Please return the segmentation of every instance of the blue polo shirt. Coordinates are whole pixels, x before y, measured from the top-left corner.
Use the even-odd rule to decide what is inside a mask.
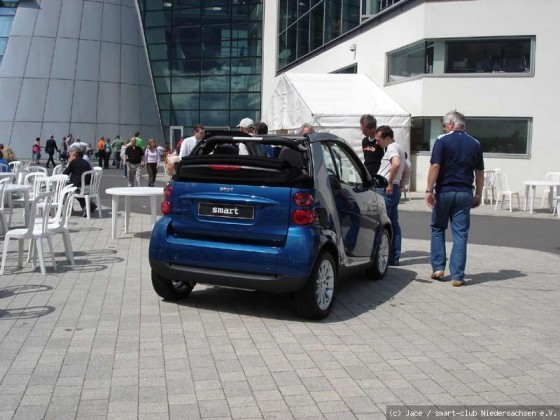
[[[436,193],[447,192],[465,192],[472,193],[474,180],[474,170],[484,170],[484,166],[482,149],[479,142],[464,131],[456,130],[438,137],[435,142],[432,150],[431,163],[440,165],[440,169],[435,187]]]

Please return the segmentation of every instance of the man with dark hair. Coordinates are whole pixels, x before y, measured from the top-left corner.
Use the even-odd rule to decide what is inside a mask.
[[[268,134],[268,127],[266,123],[262,122],[258,122],[256,125],[255,130],[255,134],[258,135],[264,135]]]
[[[56,163],[55,163],[53,158],[55,151],[58,152],[59,150],[53,135],[51,135],[49,139],[47,141],[46,140],[45,151],[48,155],[48,159],[46,163],[46,168],[49,168],[49,162],[52,162],[54,168],[55,165],[56,167]]]
[[[481,196],[484,180],[484,165],[482,148],[479,142],[465,132],[466,122],[464,115],[456,111],[451,111],[444,116],[443,121],[444,134],[438,137],[433,146],[426,191],[426,203],[432,209],[431,236],[431,253],[432,279],[443,281],[445,274],[446,259],[445,232],[450,220],[453,239],[453,245],[449,262],[453,288],[462,286],[464,282],[464,272],[466,264],[468,235],[470,227],[470,210],[481,205]],[[473,183],[475,179],[475,192],[473,197]]]
[[[70,151],[70,155],[68,161],[68,165],[63,173],[69,176],[69,183],[72,184],[78,188],[75,192],[79,193],[82,187],[81,181],[83,173],[92,169],[90,163],[83,158],[84,156],[83,151],[79,149],[74,149]],[[83,213],[83,217],[87,217],[86,206],[86,200],[82,197],[80,198],[76,198],[82,209]],[[95,212],[97,206],[93,203],[90,204],[90,212]],[[85,181],[87,185],[92,181],[87,175]]]
[[[375,131],[377,127],[377,120],[370,114],[364,114],[360,119],[360,127],[363,134],[365,136],[362,141],[362,147],[364,158],[364,163],[369,172],[372,176],[378,173],[382,158],[383,158],[384,152],[383,148],[378,145],[375,140]]]
[[[377,128],[375,132],[375,138],[379,147],[386,149],[381,161],[378,174],[386,178],[388,182],[388,186],[384,190],[379,188],[377,192],[384,196],[387,213],[391,221],[393,232],[392,248],[389,258],[389,265],[398,266],[400,260],[402,236],[399,221],[398,207],[401,196],[401,192],[400,187],[402,178],[408,176],[408,167],[406,164],[405,152],[399,144],[395,142],[393,131],[390,127],[385,125]]]
[[[179,157],[182,158],[190,155],[195,146],[196,146],[197,142],[203,139],[205,134],[205,130],[204,125],[198,124],[193,127],[193,135],[187,138],[182,141],[179,153]]]

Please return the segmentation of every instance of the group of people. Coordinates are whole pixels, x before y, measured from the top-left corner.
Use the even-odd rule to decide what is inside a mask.
[[[443,134],[436,139],[432,151],[426,189],[426,203],[432,209],[431,228],[431,253],[432,279],[442,281],[446,279],[445,271],[446,263],[445,233],[450,222],[453,236],[453,246],[449,261],[449,268],[453,287],[461,287],[464,283],[468,236],[470,225],[470,209],[480,206],[484,177],[484,166],[482,148],[478,141],[466,133],[466,120],[463,114],[456,111],[449,111],[443,118]],[[360,118],[360,127],[363,133],[362,148],[365,166],[372,176],[376,174],[384,177],[388,183],[386,188],[377,190],[384,198],[388,215],[393,226],[393,241],[389,259],[389,265],[398,266],[401,253],[402,235],[399,222],[398,207],[401,196],[401,190],[410,180],[410,164],[402,147],[395,142],[393,130],[388,126],[377,127],[377,122],[372,115],[366,114]]]

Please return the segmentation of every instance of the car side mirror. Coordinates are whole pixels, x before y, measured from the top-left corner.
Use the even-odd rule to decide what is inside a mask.
[[[371,184],[370,186],[374,188],[380,188],[385,189],[388,185],[388,180],[384,177],[380,175],[376,174],[375,173],[372,177]]]
[[[329,175],[329,181],[333,189],[338,190],[336,189],[341,189],[341,182],[339,178],[335,175]]]

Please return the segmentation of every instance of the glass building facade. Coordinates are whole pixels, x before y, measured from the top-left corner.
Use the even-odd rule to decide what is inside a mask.
[[[360,25],[364,21],[401,1],[402,0],[279,0],[279,9],[278,45],[279,47],[278,68],[282,69]]]
[[[260,120],[261,98],[262,39],[263,0],[138,0],[151,67],[164,133],[168,135],[168,126],[186,126],[188,135],[190,128],[199,123],[211,128],[226,128],[235,127],[243,117],[249,117],[255,120]]]
[[[1,65],[3,57],[6,47],[11,29],[15,14],[18,3],[18,1],[0,1],[0,65]]]

